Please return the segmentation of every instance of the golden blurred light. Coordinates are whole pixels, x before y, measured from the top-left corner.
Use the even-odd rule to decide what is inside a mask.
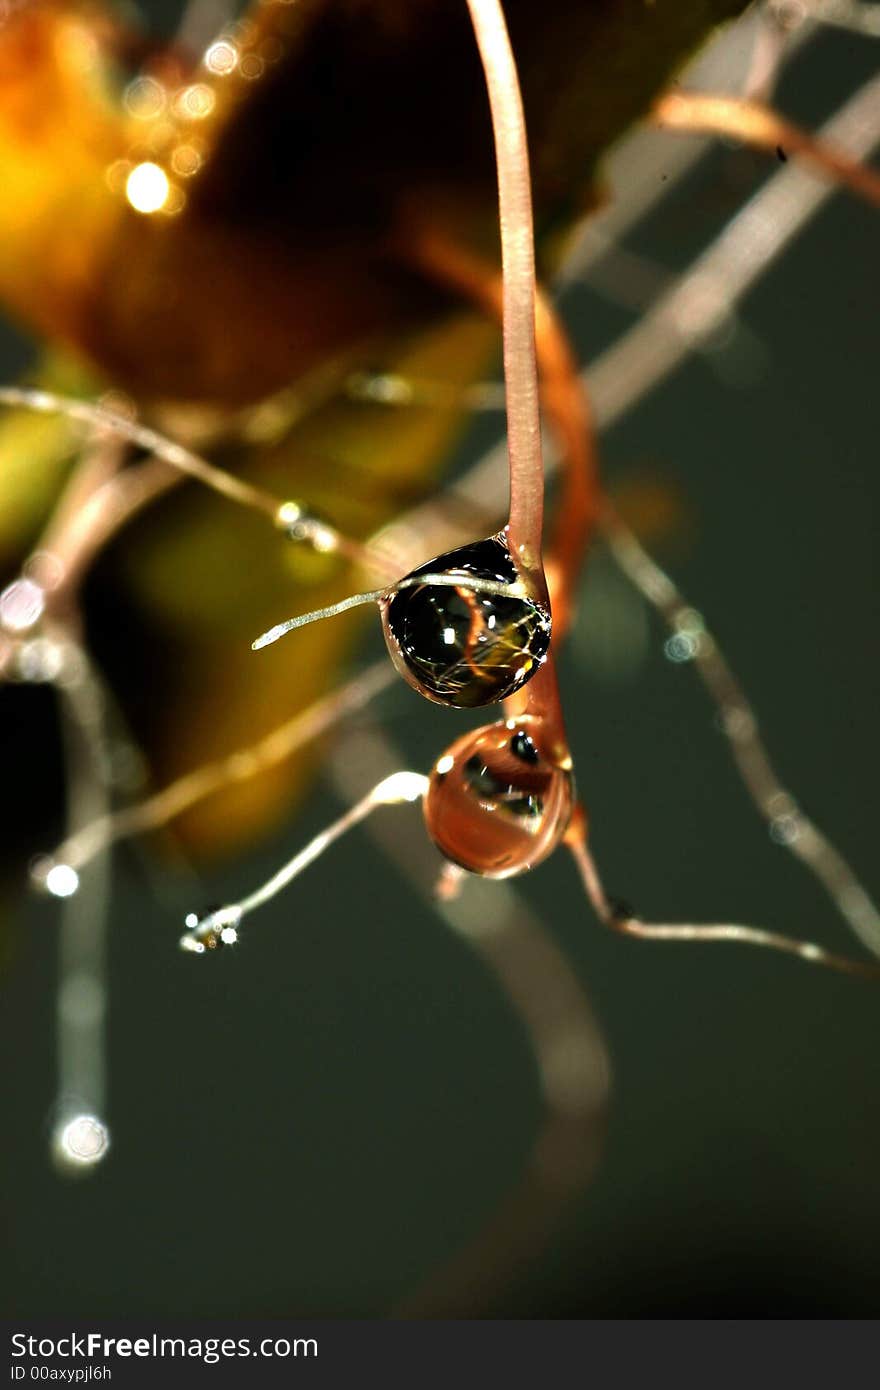
[[[95,71],[100,61],[100,48],[96,37],[86,24],[74,20],[63,24],[56,38],[56,47],[65,67],[72,70],[77,69],[82,73],[87,74]],[[5,19],[7,6],[0,6],[0,19]]]
[[[171,156],[171,164],[174,172],[183,177],[190,177],[198,171],[202,163],[202,156],[199,150],[192,144],[181,144],[175,148]]]
[[[258,79],[263,73],[265,69],[265,64],[263,58],[258,55],[253,53],[245,56],[242,60],[240,66],[240,70],[243,76],[250,80]]]
[[[123,159],[117,159],[107,166],[104,176],[108,186],[114,194],[124,193],[127,179],[132,169],[130,161]]]
[[[212,44],[206,52],[204,61],[207,68],[212,72],[218,75],[226,75],[232,72],[238,64],[239,58],[239,51],[237,45],[227,39],[221,39]]]
[[[338,549],[338,535],[332,529],[317,522],[312,522],[309,528],[309,540],[316,551],[322,554],[331,553]]]
[[[170,187],[168,197],[161,211],[165,215],[173,216],[178,214],[183,208],[186,202],[186,196],[178,185],[172,184]]]
[[[137,119],[148,120],[153,118],[161,112],[165,104],[166,96],[165,90],[160,83],[150,77],[143,76],[135,79],[125,88],[124,101],[127,112]]]
[[[133,398],[125,392],[117,389],[111,389],[98,396],[97,404],[101,409],[129,420],[134,421],[138,412]]]
[[[163,208],[168,200],[170,191],[169,180],[164,170],[158,165],[149,161],[138,164],[128,176],[125,187],[126,198],[134,210],[143,214],[152,214]]]
[[[203,83],[194,83],[180,90],[175,99],[175,109],[178,116],[183,119],[198,120],[206,118],[212,112],[215,102],[215,96],[210,87]]]

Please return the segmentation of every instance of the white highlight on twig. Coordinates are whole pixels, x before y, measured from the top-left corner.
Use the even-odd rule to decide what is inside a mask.
[[[78,873],[70,865],[63,863],[52,864],[45,875],[45,887],[50,895],[60,898],[68,898],[78,891],[80,881]]]
[[[63,1169],[74,1172],[93,1167],[105,1158],[110,1146],[110,1133],[105,1123],[98,1116],[87,1113],[80,1113],[64,1120],[59,1124],[53,1134],[52,1151],[56,1164]]]
[[[4,628],[8,633],[17,634],[28,631],[40,621],[45,609],[45,596],[42,587],[31,579],[23,577],[11,582],[0,594],[0,627]]]
[[[43,880],[46,889],[62,901],[59,929],[56,1022],[57,1079],[54,1112],[61,1117],[53,1138],[53,1154],[63,1172],[95,1167],[109,1148],[109,1129],[101,1117],[105,1104],[106,1076],[105,1039],[106,985],[105,975],[110,887],[109,856],[100,853],[83,878],[63,859],[50,864]],[[106,733],[106,702],[103,688],[84,651],[80,650],[76,678],[57,685],[67,776],[67,823],[72,832],[108,811],[111,770]]]

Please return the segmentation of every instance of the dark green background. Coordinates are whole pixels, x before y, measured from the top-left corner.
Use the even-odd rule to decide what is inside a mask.
[[[6,1315],[162,1313],[382,1315],[475,1232],[522,1167],[539,1119],[539,1090],[527,1038],[492,976],[358,832],[274,904],[240,950],[209,961],[186,960],[174,948],[184,911],[249,887],[336,812],[337,804],[320,785],[301,814],[258,853],[195,884],[127,851],[116,855],[109,1032],[113,1151],[104,1169],[82,1182],[59,1181],[46,1160],[53,1064],[53,907],[23,905],[18,947],[1,983],[2,1253],[0,1305]],[[561,853],[520,885],[593,997],[613,1062],[614,1084],[602,1168],[545,1255],[511,1283],[496,1311],[517,1316],[859,1316],[877,1313],[880,1266],[880,989],[753,950],[633,944],[602,933]],[[685,537],[663,557],[707,616],[754,701],[781,773],[877,893],[877,574],[872,548],[877,510],[877,212],[838,194],[746,301],[742,316],[769,356],[765,373],[748,387],[724,386],[709,355],[691,361],[604,440],[608,476],[616,482],[659,474],[682,491],[690,520]],[[594,846],[610,886],[649,917],[750,921],[852,947],[821,891],[769,838],[744,797],[694,672],[666,662],[653,617],[649,656],[629,677],[611,680],[590,670],[591,641],[575,641],[561,668],[579,784],[592,810]],[[631,236],[628,244],[672,269],[683,267],[773,168],[765,158],[721,148]],[[831,30],[790,66],[778,96],[783,110],[815,126],[874,70],[871,43]],[[416,767],[429,765],[451,728],[398,687],[378,707]],[[612,341],[630,317],[581,287],[562,306],[585,357]],[[8,337],[4,376],[21,360],[22,343]],[[608,595],[610,565],[596,561],[595,591]],[[4,816],[16,817],[16,787],[4,786]],[[489,436],[485,421],[472,433],[471,456]],[[588,634],[591,584],[582,601]]]

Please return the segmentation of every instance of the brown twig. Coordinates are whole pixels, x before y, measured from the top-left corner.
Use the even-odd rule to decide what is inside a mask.
[[[484,70],[492,115],[497,165],[503,278],[503,329],[510,479],[509,541],[515,561],[541,597],[545,591],[542,558],[544,478],[540,430],[537,369],[535,355],[535,267],[530,178],[526,134],[518,77],[501,6],[497,0],[467,0]]]
[[[554,428],[562,461],[563,491],[546,559],[553,609],[554,641],[558,644],[567,632],[571,620],[572,592],[600,513],[600,479],[595,433],[587,390],[578,377],[578,366],[567,336],[550,298],[538,287],[535,299],[535,343],[541,402]],[[500,321],[503,313],[502,273],[464,246],[426,224],[410,219],[399,241],[413,262],[444,285],[478,305],[486,314]]]
[[[815,170],[874,205],[880,207],[880,173],[824,140],[811,134],[762,103],[736,98],[695,92],[680,91],[665,93],[653,107],[653,120],[664,130],[703,134],[711,133],[735,139],[786,158],[791,155],[799,156]]]

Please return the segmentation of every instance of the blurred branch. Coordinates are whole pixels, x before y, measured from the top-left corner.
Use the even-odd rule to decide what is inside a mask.
[[[835,191],[804,169],[788,165],[773,175],[708,247],[628,332],[585,369],[600,427],[608,429],[676,369],[699,342],[704,341],[726,322],[731,309],[745,296]],[[865,84],[821,129],[817,136],[826,145],[837,146],[855,161],[868,157],[880,139],[880,76]]]
[[[675,278],[635,325],[582,371],[600,430],[610,429],[662,382],[727,321],[740,302],[830,198],[836,189],[796,166],[785,166],[774,174],[685,272]],[[864,85],[820,130],[819,139],[840,147],[852,159],[868,158],[880,140],[880,77]],[[480,518],[498,519],[506,469],[506,449],[502,443],[488,451],[449,491],[459,511],[469,509]],[[393,545],[398,528],[409,537],[423,529],[436,537],[437,519],[430,516],[430,503],[407,513],[383,532],[383,542]],[[545,451],[545,462],[552,472],[559,463],[552,448]]]
[[[777,775],[758,731],[757,716],[699,611],[689,605],[671,579],[648,554],[609,503],[602,519],[608,544],[620,568],[664,620],[680,646],[680,661],[692,661],[718,712],[720,728],[728,742],[739,774],[757,811],[768,826],[773,840],[801,860],[824,887],[838,912],[869,951],[880,957],[880,913],[841,854],[802,810]]]
[[[53,1109],[53,1155],[62,1171],[77,1174],[102,1159],[110,1142],[105,1118],[106,1092],[105,1029],[106,1003],[106,962],[110,899],[110,863],[106,854],[98,854],[84,876],[68,875],[61,883],[62,891],[52,887],[51,866],[46,866],[46,885],[61,898],[56,996],[57,1091]],[[65,641],[65,663],[56,684],[64,749],[68,828],[72,832],[107,811],[112,775],[106,728],[106,707],[102,685],[83,648]]]
[[[810,7],[814,18],[828,25],[841,28],[866,37],[880,37],[880,6],[867,0],[814,0]]]
[[[662,129],[690,133],[710,133],[732,138],[787,158],[791,154],[798,155],[829,179],[846,187],[875,206],[880,206],[880,173],[812,135],[761,103],[688,91],[665,93],[653,107],[653,118]]]
[[[225,757],[195,769],[153,795],[114,814],[105,814],[82,826],[59,845],[52,856],[53,861],[79,868],[109,845],[122,839],[161,827],[209,796],[250,778],[281,762],[352,714],[365,707],[374,696],[389,686],[396,677],[390,662],[383,659],[254,743],[236,750]]]

